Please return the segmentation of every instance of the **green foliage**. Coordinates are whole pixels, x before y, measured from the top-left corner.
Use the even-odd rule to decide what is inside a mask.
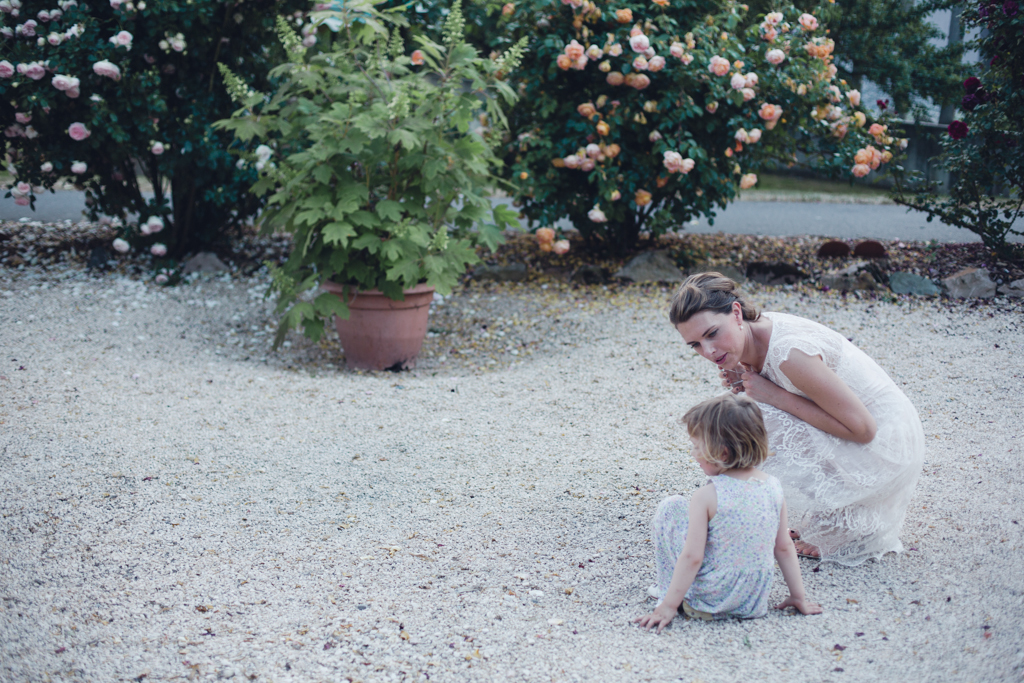
[[[239,4],[208,0],[155,0],[120,3],[116,9],[108,1],[23,0],[19,17],[0,14],[5,29],[30,20],[38,21],[34,37],[22,34],[0,39],[0,59],[18,67],[46,61],[49,69],[39,80],[22,73],[0,80],[0,118],[6,129],[18,114],[32,119],[0,136],[0,154],[12,160],[16,179],[34,188],[20,199],[32,202],[38,192],[50,189],[62,179],[70,179],[85,190],[90,218],[106,215],[123,220],[123,237],[139,247],[162,241],[177,255],[217,241],[259,209],[261,203],[247,191],[257,176],[251,168],[237,169],[230,149],[232,136],[212,130],[211,122],[229,115],[233,109],[227,92],[216,82],[217,62],[227,63],[246,82],[260,88],[268,87],[267,73],[280,54],[274,43],[275,16],[288,13],[297,22],[308,3],[295,0],[250,0]],[[144,236],[138,227],[151,217],[160,217],[166,227],[159,235]],[[79,80],[75,90],[58,91],[53,80],[59,74]],[[69,125],[83,123],[92,135],[78,142],[68,136]],[[118,69],[119,79],[97,73],[94,65],[106,61]],[[62,6],[61,17],[46,23],[36,17],[40,11],[52,12],[58,3]],[[109,39],[123,30],[131,34],[130,48],[113,44]],[[138,178],[147,178],[155,196],[145,195]],[[73,162],[84,162],[88,168],[82,173],[72,173]]]
[[[748,19],[743,5],[702,0],[674,0],[663,7],[651,2],[622,1],[614,9],[632,13],[620,23],[615,12],[585,2],[578,8],[538,0],[519,4],[507,21],[510,29],[531,37],[530,48],[514,77],[522,100],[510,113],[510,127],[519,135],[508,143],[505,156],[525,215],[540,225],[550,225],[565,216],[591,241],[619,251],[633,248],[642,229],[657,235],[702,214],[713,218],[716,207],[724,208],[767,162],[793,163],[797,148],[806,154],[811,166],[830,174],[849,176],[855,152],[870,143],[882,146],[893,142],[882,134],[875,141],[866,134],[867,115],[859,106],[859,93],[848,93],[848,84],[831,80],[831,45],[822,27],[803,29],[797,21],[801,14],[790,5],[778,8],[785,16],[776,27]],[[665,65],[660,71],[636,69],[629,38],[632,30],[641,30]],[[567,56],[574,43],[593,52],[590,60],[575,69]],[[672,171],[669,165],[675,154],[693,161],[692,172]],[[748,93],[731,85],[732,77],[757,76]],[[711,59],[727,59],[725,75],[709,73]],[[781,49],[786,59],[778,65],[768,62],[767,51]],[[634,87],[609,83],[616,73],[633,80]],[[762,137],[755,143],[742,143],[744,133]],[[782,117],[763,117],[772,108],[783,110]]]
[[[847,80],[855,88],[861,89],[866,78],[892,97],[893,110],[906,120],[925,115],[925,103],[929,100],[941,105],[956,101],[962,67],[963,44],[938,47],[930,41],[945,38],[945,33],[936,28],[928,19],[929,14],[961,4],[959,0],[839,0],[823,10],[822,16],[831,31],[829,35],[835,40],[836,65],[839,69],[838,77]],[[768,12],[775,7],[771,0],[752,0],[751,13]],[[797,7],[810,11],[819,0],[796,0]]]
[[[233,132],[242,143],[259,142],[254,159],[261,175],[252,190],[268,201],[261,229],[291,233],[294,246],[288,261],[274,270],[271,291],[277,293],[281,321],[278,344],[289,328],[303,328],[306,335],[317,340],[331,315],[348,316],[347,304],[336,295],[311,296],[327,280],[365,290],[378,289],[392,299],[402,300],[403,291],[424,282],[447,294],[468,266],[478,261],[476,247],[497,248],[507,227],[518,225],[513,212],[502,206],[492,210],[489,195],[499,180],[492,173],[501,164],[493,151],[490,129],[477,120],[504,120],[499,101],[513,103],[516,94],[501,79],[495,61],[483,58],[462,39],[459,3],[451,7],[442,45],[421,36],[411,57],[402,53],[395,33],[406,21],[399,11],[379,11],[371,1],[347,2],[341,10],[314,13],[315,20],[336,30],[319,29],[323,53],[290,53],[293,59],[272,71],[279,84],[270,97],[246,96],[242,108],[230,119],[218,122],[216,128]],[[284,31],[282,42],[293,41]]]
[[[1024,217],[1024,91],[1024,16],[1015,0],[997,3],[985,1],[968,7],[962,17],[966,26],[977,30],[979,37],[968,44],[982,55],[983,61],[975,66],[975,74],[963,82],[962,120],[954,121],[939,141],[944,151],[938,158],[940,166],[952,174],[948,196],[938,195],[938,183],[927,183],[920,173],[909,174],[901,167],[894,167],[892,172],[896,182],[892,198],[898,203],[927,212],[929,221],[937,217],[946,223],[970,230],[980,236],[986,246],[1001,253],[1020,252],[1020,245],[1008,244],[1007,239],[1012,236],[1024,236],[1024,230],[1017,221]]]

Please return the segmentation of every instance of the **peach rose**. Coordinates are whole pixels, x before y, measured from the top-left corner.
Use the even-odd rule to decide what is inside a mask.
[[[603,50],[597,44],[593,44],[587,48],[586,53],[588,58],[595,61],[599,59],[603,56]]]
[[[863,127],[866,123],[866,115],[862,112],[857,111],[853,113],[853,117],[855,121],[856,127]]]
[[[731,78],[730,82],[730,86],[736,90],[741,90],[746,87],[746,80],[742,74],[734,74]]]
[[[649,70],[653,72],[657,72],[661,71],[664,67],[666,62],[663,56],[657,55],[649,59],[648,66]]]
[[[599,135],[603,137],[608,135],[610,131],[609,125],[603,121],[599,121],[596,126],[596,131]]]
[[[684,51],[684,47],[682,43],[678,42],[673,42],[670,47],[670,55],[676,58],[682,58]]]
[[[635,58],[632,63],[632,67],[638,71],[643,71],[648,69],[649,65],[648,61],[644,56],[640,55]]]
[[[764,23],[773,26],[775,26],[779,24],[783,21],[784,17],[781,12],[771,12],[765,15]]]
[[[717,101],[709,102],[705,107],[706,111],[712,114],[716,112],[719,105]]]
[[[410,57],[412,64],[416,65],[420,65],[424,64],[424,53],[418,49],[413,51]]]
[[[553,242],[555,238],[555,233],[553,229],[545,227],[546,228],[541,228],[536,231],[536,236],[538,243],[543,244],[547,243],[549,244]]]
[[[609,195],[610,200],[613,201],[618,201],[621,197],[621,193],[620,191],[616,189]]]
[[[868,165],[859,163],[852,166],[851,172],[855,177],[860,178],[864,177],[870,173],[871,169]]]
[[[717,76],[725,76],[729,71],[730,65],[728,60],[716,55],[712,57],[709,63],[709,72],[710,72]]]
[[[636,190],[634,199],[637,206],[644,206],[652,202],[652,194],[648,191],[641,189]]]
[[[577,112],[584,117],[589,119],[597,113],[596,108],[592,102],[585,102],[587,103],[580,104],[577,108]]]
[[[600,62],[598,66],[599,71],[606,73],[610,72],[611,68],[610,61],[606,60]]]
[[[757,143],[761,139],[762,133],[761,129],[756,128],[751,130],[747,131],[747,135],[749,143]]]
[[[684,54],[681,60],[684,65],[688,65],[692,62],[694,58],[692,54],[686,53],[688,54]]]
[[[742,95],[745,102],[750,101],[756,97],[756,93],[754,89],[747,87],[749,88],[744,88],[740,91]]]
[[[592,222],[599,223],[607,222],[607,218],[603,211],[596,204],[588,213],[588,217]]]
[[[552,246],[552,250],[558,255],[562,255],[568,252],[570,248],[570,243],[566,240],[563,239],[555,242]]]
[[[861,101],[861,94],[857,89],[852,89],[845,93],[852,106],[856,107],[860,105]]]
[[[605,151],[606,157],[613,158],[617,156],[621,153],[621,148],[618,144],[614,143],[607,146]]]
[[[621,9],[615,11],[616,21],[621,24],[625,24],[629,23],[633,21],[633,15],[631,9]]]
[[[651,81],[647,75],[643,74],[637,74],[632,85],[636,90],[642,90],[646,88],[650,85]]]
[[[763,27],[764,29],[762,36],[764,40],[770,43],[774,42],[778,35],[777,31],[772,25],[767,27]]]
[[[810,32],[816,30],[819,25],[818,20],[812,15],[805,13],[799,17],[798,21],[804,31]]]
[[[747,189],[751,188],[755,186],[758,180],[757,175],[753,173],[749,173],[742,176],[740,182],[740,189]]]
[[[781,109],[775,105],[768,103],[761,104],[758,114],[762,119],[768,121],[776,119],[776,110]]]
[[[662,7],[666,7],[670,4],[669,0],[652,0],[653,3],[657,5]]]
[[[887,150],[881,153],[881,163],[888,163],[893,157],[893,153]]]
[[[624,81],[624,77],[622,73],[614,71],[607,74],[606,81],[609,85],[614,86],[618,86],[622,85]]]
[[[572,67],[573,61],[568,55],[564,54],[559,54],[556,61],[558,67],[563,70],[567,70]]]
[[[568,55],[571,60],[576,61],[585,55],[585,48],[574,39],[564,48],[564,54]]]
[[[611,56],[616,57],[621,55],[623,51],[622,45],[618,43],[614,43],[608,48],[607,53]]]
[[[869,163],[872,155],[868,149],[861,149],[854,155],[854,160],[855,164],[861,164],[865,165]]]

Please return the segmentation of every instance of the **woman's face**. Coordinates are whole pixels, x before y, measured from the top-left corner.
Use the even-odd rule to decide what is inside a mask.
[[[742,327],[742,314],[738,302],[730,314],[723,314],[708,310],[699,312],[686,321],[676,326],[686,344],[692,348],[701,356],[715,363],[722,369],[733,369],[740,363],[746,340]]]

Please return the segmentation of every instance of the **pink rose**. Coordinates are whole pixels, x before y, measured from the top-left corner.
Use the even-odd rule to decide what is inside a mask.
[[[786,56],[784,51],[779,49],[771,49],[766,52],[765,57],[768,62],[774,65],[779,65],[785,60]]]
[[[65,95],[69,98],[74,99],[80,97],[80,91],[78,87],[73,87],[65,91]]]
[[[76,141],[82,141],[89,137],[91,133],[83,123],[75,122],[70,125],[68,129],[68,133],[71,138]]]
[[[133,39],[133,35],[127,31],[122,30],[110,38],[109,37],[109,42],[115,45],[115,47],[126,47],[129,51],[131,48]]]
[[[6,60],[2,60],[4,61],[0,61],[0,78],[10,78],[15,74],[15,69],[12,63]]]
[[[120,253],[126,253],[130,250],[130,246],[128,242],[121,238],[118,238],[113,241],[112,245],[115,250]]]
[[[164,222],[159,216],[151,216],[143,227],[144,234],[154,234],[164,230]]]
[[[588,58],[584,55],[580,57],[572,64],[572,68],[576,70],[583,70],[588,62]]]
[[[659,55],[653,57],[649,60],[648,65],[649,70],[654,72],[658,72],[662,70],[665,65],[665,58]]]
[[[47,37],[47,41],[50,45],[54,46],[58,46],[65,39],[63,35],[55,32],[51,32]]]
[[[736,90],[740,90],[746,87],[746,80],[743,75],[739,74],[734,74],[730,81],[730,86]]]
[[[623,51],[621,44],[615,43],[610,46],[607,52],[610,56],[616,57],[621,55]]]
[[[692,54],[687,53],[682,56],[681,61],[682,61],[684,65],[688,65],[692,62],[694,58]]]
[[[15,204],[19,206],[27,206],[31,203],[29,197],[25,196],[21,196],[14,199]]]
[[[614,71],[607,74],[606,81],[609,85],[614,86],[618,86],[622,85],[624,81],[624,77],[622,73]]]
[[[749,135],[747,131],[741,128],[734,133],[734,138],[737,142],[744,143],[749,143]]]
[[[18,65],[18,71],[32,80],[41,80],[46,74],[45,66],[38,62],[32,62],[30,63],[23,63]]]
[[[651,81],[647,75],[643,74],[637,74],[633,82],[632,87],[638,90],[642,90],[646,88],[650,85]]]
[[[765,17],[764,23],[769,24],[767,25],[775,26],[782,22],[784,18],[782,12],[769,12]]]
[[[592,171],[595,167],[595,160],[588,157],[581,160],[579,167],[580,170],[586,172]]]
[[[756,88],[759,82],[757,74],[752,72],[750,72],[744,75],[746,86],[748,88]]]
[[[749,173],[742,176],[740,182],[740,189],[748,189],[752,187],[756,184],[758,180],[757,175],[753,173]]]
[[[680,153],[673,151],[665,151],[663,157],[663,164],[670,173],[678,172],[681,168],[683,159]]]
[[[31,185],[27,182],[22,181],[17,183],[15,187],[16,191],[23,195],[30,193],[31,189]]]
[[[682,43],[677,42],[673,42],[670,47],[670,55],[676,58],[682,58],[684,51],[684,47]]]
[[[728,72],[730,68],[730,64],[728,60],[716,55],[711,58],[709,65],[709,72],[710,72],[717,76],[725,76]]]
[[[852,106],[856,107],[860,105],[861,101],[861,93],[857,90],[854,89],[847,92],[846,94]]]
[[[649,64],[645,57],[641,55],[636,57],[632,62],[632,66],[635,70],[640,71],[648,70]]]
[[[799,18],[799,22],[804,31],[810,32],[816,30],[818,27],[818,20],[810,14],[804,13]]]
[[[595,205],[588,213],[588,217],[592,222],[599,223],[607,222],[607,218],[603,211],[599,207]]]
[[[21,34],[27,37],[35,37],[36,33],[36,28],[39,24],[34,20],[30,19],[20,26],[22,27]]]
[[[38,132],[30,125],[25,128],[24,137],[31,139],[38,137]]]
[[[559,54],[556,60],[556,63],[559,68],[563,70],[568,70],[573,65],[573,61],[568,55],[564,54]]]
[[[762,38],[766,41],[770,43],[774,42],[778,35],[777,31],[773,26],[768,26],[764,31]]]
[[[574,39],[564,48],[564,52],[569,58],[575,62],[585,55],[585,48]]]
[[[161,285],[166,284],[169,280],[168,276],[163,273],[159,273],[155,278],[155,282]]]
[[[594,143],[592,143],[587,145],[585,150],[588,157],[595,159],[602,154],[600,146]]]
[[[587,49],[586,54],[588,58],[595,61],[599,59],[603,56],[603,51],[597,44],[593,44]]]
[[[616,189],[610,195],[610,199],[613,201],[618,201],[621,197],[621,193],[620,191]]]
[[[631,36],[629,42],[632,50],[638,53],[642,53],[650,48],[650,42],[647,36],[642,33]]]
[[[740,90],[744,101],[750,101],[756,97],[756,92],[751,88],[744,88]]]
[[[41,22],[45,23],[50,21],[50,16],[49,12],[45,10],[38,11],[37,17]]]
[[[706,111],[712,114],[716,112],[719,105],[717,101],[709,102],[705,107]]]
[[[655,130],[648,135],[649,141],[653,143],[658,141],[662,139],[662,135],[659,131]]]
[[[44,162],[40,167],[41,173],[49,173],[53,171],[53,164],[50,162]]]
[[[747,135],[749,143],[757,143],[761,138],[762,134],[762,130],[757,128],[747,131]]]
[[[53,87],[60,91],[66,91],[79,86],[79,79],[71,76],[61,74],[57,74],[50,80]]]
[[[167,252],[167,246],[161,243],[156,243],[151,246],[150,250],[151,254],[157,257],[162,257],[166,256]]]
[[[502,15],[505,17],[509,17],[514,13],[515,9],[515,5],[512,3],[506,3],[502,8]]]
[[[151,153],[155,155],[162,155],[165,150],[165,146],[160,142],[154,142],[151,148]]]
[[[32,118],[31,114],[22,113],[18,111],[15,115],[16,121],[19,123],[26,124],[30,122]]]
[[[86,173],[88,167],[86,163],[81,161],[74,161],[71,166],[71,172],[78,175]]]
[[[580,162],[580,158],[575,155],[571,155],[564,158],[563,162],[566,168],[575,169],[579,167]]]
[[[107,60],[101,60],[93,64],[93,69],[96,74],[101,76],[108,77],[116,81],[120,80],[121,76],[119,67]]]
[[[683,174],[687,174],[692,171],[695,166],[695,161],[690,158],[685,158],[683,161],[680,169]]]
[[[570,248],[570,243],[565,239],[556,241],[553,245],[553,252],[559,255],[562,255],[568,252]]]
[[[313,47],[317,42],[317,37],[313,34],[309,34],[302,39],[302,45],[307,48]]]

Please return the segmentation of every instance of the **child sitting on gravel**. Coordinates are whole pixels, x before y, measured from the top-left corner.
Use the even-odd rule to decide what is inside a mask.
[[[692,407],[683,417],[692,443],[692,456],[710,480],[693,495],[688,505],[682,495],[671,496],[660,503],[653,523],[658,582],[647,591],[660,602],[653,612],[634,621],[649,629],[657,625],[659,634],[673,619],[681,607],[687,617],[709,620],[729,617],[752,618],[765,616],[774,573],[773,554],[779,565],[791,595],[775,608],[794,607],[804,614],[819,614],[822,608],[805,597],[795,546],[788,533],[786,507],[779,480],[756,469],[768,457],[768,439],[758,404],[742,395],[724,394]]]

